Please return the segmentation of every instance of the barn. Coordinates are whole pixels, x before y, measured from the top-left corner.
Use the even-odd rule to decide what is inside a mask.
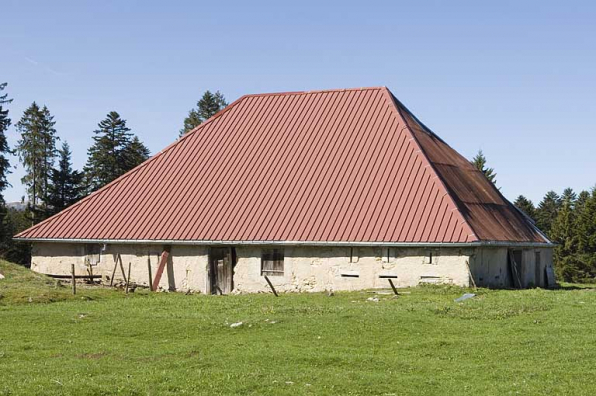
[[[121,281],[128,276],[124,269],[130,265],[130,281],[162,289],[219,294],[269,291],[268,281],[279,291],[351,290],[387,287],[389,279],[397,286],[414,286],[423,283],[433,283],[504,288],[542,287],[552,284],[552,243],[485,178],[483,174],[416,118],[386,87],[246,95],[136,168],[67,209],[15,236],[16,240],[32,242],[31,269],[46,274],[69,274],[74,263],[76,273],[84,274],[91,270],[106,282]]]

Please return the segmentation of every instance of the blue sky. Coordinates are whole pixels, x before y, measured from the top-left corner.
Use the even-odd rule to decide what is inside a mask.
[[[58,134],[71,145],[75,167],[83,167],[96,125],[111,110],[118,111],[154,154],[176,139],[184,118],[205,89],[220,90],[231,101],[246,93],[374,86],[386,86],[428,126],[468,159],[481,148],[494,168],[503,193],[511,199],[522,193],[537,203],[548,189],[588,189],[596,184],[596,2],[526,1],[470,2],[446,1],[337,1],[264,2],[134,1],[3,1],[0,5],[0,81],[9,82],[7,91],[14,101],[9,107],[14,125],[32,101],[47,105],[55,117]],[[9,178],[13,186],[5,192],[7,201],[19,200],[26,191],[19,181],[23,173],[20,163]],[[15,144],[18,138],[13,125],[9,132],[10,144]]]

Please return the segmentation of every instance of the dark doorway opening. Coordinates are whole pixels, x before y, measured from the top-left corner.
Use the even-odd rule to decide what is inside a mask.
[[[217,294],[219,295],[232,293],[233,288],[233,273],[236,262],[236,253],[234,248],[230,247],[211,247],[209,254],[209,260],[210,288],[211,294]]]
[[[522,274],[523,266],[522,259],[523,261],[523,251],[516,249],[508,249],[508,264],[511,282],[511,287],[520,289],[523,288]]]

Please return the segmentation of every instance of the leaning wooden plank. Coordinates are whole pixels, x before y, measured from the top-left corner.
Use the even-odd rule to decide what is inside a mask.
[[[129,262],[128,267],[128,277],[127,275],[126,282],[125,293],[128,294],[129,290],[129,286],[131,270],[131,262]]]
[[[114,263],[114,266],[110,280],[110,287],[112,287],[114,282],[115,273],[117,269],[118,265],[118,261],[120,260],[120,255],[118,252],[116,259]]]
[[[160,262],[156,273],[153,282],[152,290],[156,291],[158,288],[159,284],[168,260],[170,252],[170,246],[165,246],[163,251],[161,255]]]
[[[276,298],[278,295],[272,283],[269,279],[268,276],[264,275],[264,277],[266,280],[272,291]]]

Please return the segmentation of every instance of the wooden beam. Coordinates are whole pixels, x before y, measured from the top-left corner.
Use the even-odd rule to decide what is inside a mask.
[[[75,269],[75,265],[73,264],[71,264],[71,273],[72,279],[71,277],[72,283],[72,291],[73,295],[76,295],[76,286]]]
[[[156,291],[158,289],[159,283],[163,274],[163,272],[165,268],[170,254],[171,246],[167,245],[166,245],[161,255],[160,261],[155,277],[153,281],[152,290]]]
[[[116,258],[114,266],[110,280],[110,287],[112,287],[114,282],[115,273],[117,269],[118,265],[118,262],[120,258],[120,254],[118,253]]]
[[[68,275],[58,274],[43,274],[45,275],[52,278],[59,279],[72,279],[72,274]],[[91,277],[87,274],[85,275],[75,275],[75,279],[88,279]],[[101,279],[102,275],[94,275],[96,274],[92,275],[92,279]]]
[[[273,293],[276,296],[274,297],[278,297],[278,295],[273,285],[269,279],[268,276],[264,275],[266,276],[264,276]]]
[[[148,268],[149,284],[150,291],[153,291],[153,284],[152,271],[151,264],[150,255],[148,255],[148,261],[147,259],[148,264]]]
[[[128,275],[126,279],[126,282],[125,293],[128,294],[129,290],[130,275],[131,271],[131,262],[129,262],[128,269]]]
[[[395,295],[399,295],[399,294],[392,280],[393,279],[388,278],[388,280],[393,291]]]

